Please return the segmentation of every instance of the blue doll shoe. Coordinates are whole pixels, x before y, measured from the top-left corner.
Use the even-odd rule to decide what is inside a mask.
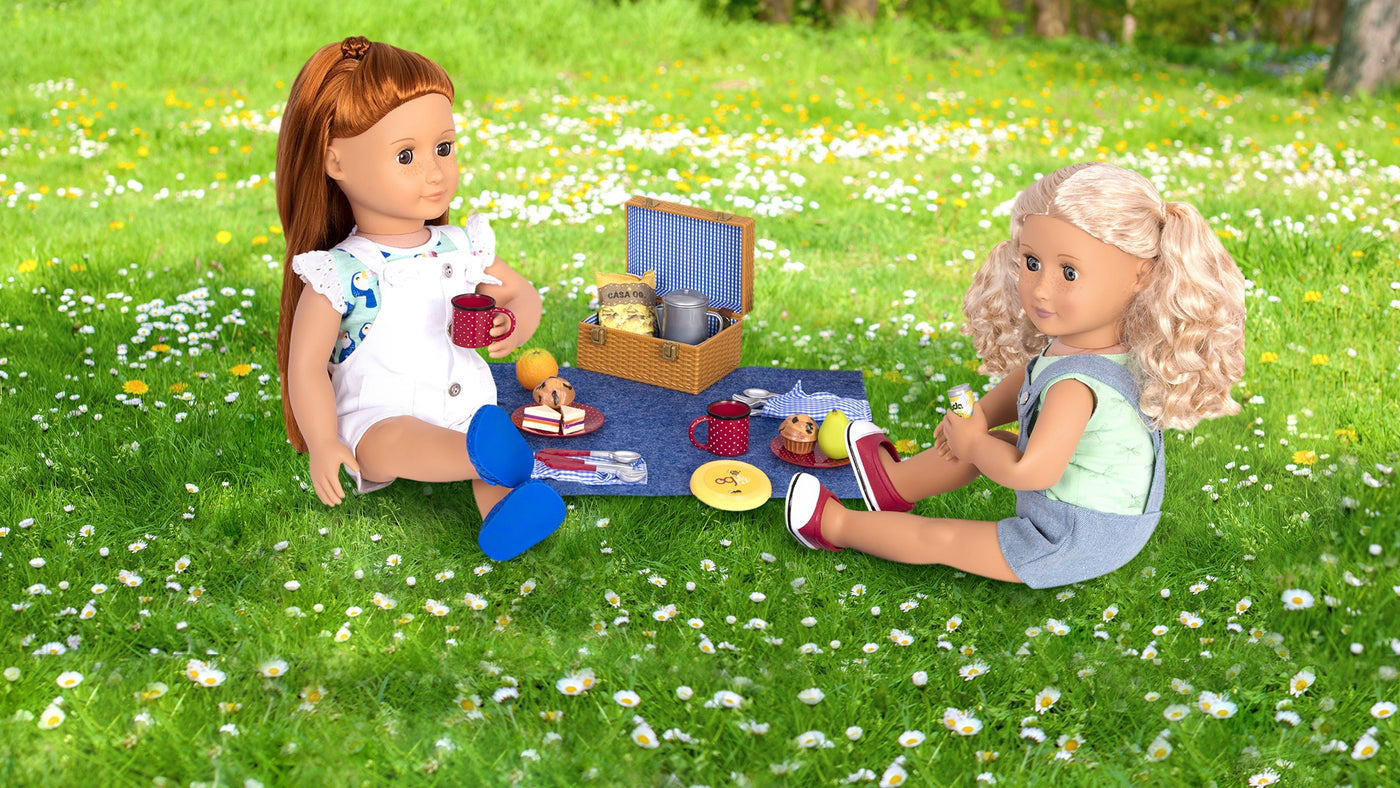
[[[485,518],[478,539],[479,546],[488,557],[497,561],[504,561],[518,556],[553,533],[561,525],[566,513],[565,504],[556,491],[540,481],[528,481],[514,489],[496,504]]]
[[[497,405],[484,405],[477,410],[469,423],[466,440],[469,458],[481,479],[493,485],[515,488],[529,480],[534,464],[532,452],[506,412]]]

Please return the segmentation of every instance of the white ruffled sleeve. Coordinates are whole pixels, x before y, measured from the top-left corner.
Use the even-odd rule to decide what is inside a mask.
[[[344,314],[345,308],[342,285],[333,256],[329,251],[317,250],[296,255],[292,261],[292,269],[308,285],[316,292],[326,297],[337,313]]]
[[[493,261],[496,253],[496,240],[494,231],[491,227],[488,219],[482,214],[473,214],[468,218],[465,228],[471,242],[474,254],[488,255]]]
[[[488,219],[480,214],[473,214],[467,219],[465,230],[470,242],[472,266],[466,277],[473,286],[484,283],[500,285],[504,282],[484,271],[496,261],[496,238]]]

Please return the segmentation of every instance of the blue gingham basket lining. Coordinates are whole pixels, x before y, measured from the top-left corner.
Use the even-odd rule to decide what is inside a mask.
[[[536,458],[530,478],[545,480],[549,479],[588,485],[623,485],[646,484],[648,479],[645,475],[637,482],[625,482],[618,478],[615,474],[604,471],[587,471],[559,469],[550,467],[540,460]],[[646,464],[644,459],[628,464],[634,469],[646,470]]]
[[[743,310],[743,228],[639,206],[627,206],[627,269],[637,276],[649,270],[657,270],[657,295],[680,289],[698,290],[709,296],[711,309],[728,309],[737,313]]]

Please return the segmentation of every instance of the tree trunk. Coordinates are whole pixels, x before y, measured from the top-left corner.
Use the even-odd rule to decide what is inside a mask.
[[[1069,0],[1035,0],[1035,32],[1037,36],[1048,39],[1061,37],[1065,35],[1068,27],[1069,15]]]
[[[1312,4],[1308,38],[1313,45],[1332,47],[1339,42],[1343,12],[1346,0],[1313,0]]]
[[[793,22],[792,9],[793,0],[760,0],[760,17],[771,23],[788,25]]]
[[[866,22],[871,22],[876,19],[878,7],[878,0],[823,0],[822,4],[827,17],[834,21],[842,17],[854,18]]]
[[[1381,87],[1400,81],[1400,4],[1390,0],[1346,0],[1338,43],[1334,49],[1326,83],[1327,89],[1337,94],[1348,94],[1360,91],[1372,92]]]

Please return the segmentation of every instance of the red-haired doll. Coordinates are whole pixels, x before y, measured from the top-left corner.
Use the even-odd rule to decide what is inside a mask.
[[[497,402],[489,366],[475,351],[453,346],[447,331],[452,296],[472,291],[490,295],[516,315],[516,329],[507,336],[506,318],[499,314],[488,353],[499,358],[530,338],[542,317],[541,297],[534,287],[495,254],[495,238],[486,220],[473,216],[463,228],[448,224],[448,209],[459,181],[453,86],[443,68],[421,55],[356,36],[319,49],[303,67],[291,89],[279,131],[276,174],[277,203],[286,241],[277,353],[287,436],[296,450],[309,453],[310,478],[321,502],[335,506],[344,498],[338,471],[343,464],[364,493],[402,477],[425,481],[470,480],[484,520],[478,542],[490,558],[511,558],[554,532],[566,510],[557,492],[530,478],[533,454]]]

